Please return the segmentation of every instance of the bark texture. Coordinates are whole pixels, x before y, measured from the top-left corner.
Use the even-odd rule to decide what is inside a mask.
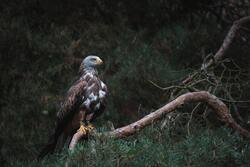
[[[184,94],[157,110],[151,113],[139,120],[133,123],[110,132],[107,132],[106,135],[112,136],[119,139],[127,137],[132,135],[149,125],[164,117],[165,114],[172,112],[178,108],[182,107],[184,104],[202,102],[207,104],[217,114],[220,120],[243,136],[248,139],[250,139],[250,132],[243,128],[238,124],[236,123],[229,112],[229,110],[227,106],[220,100],[215,96],[205,91],[202,91],[198,92],[193,92]],[[69,146],[69,149],[74,149],[74,148],[80,139],[86,135],[79,131],[73,137],[71,142]]]

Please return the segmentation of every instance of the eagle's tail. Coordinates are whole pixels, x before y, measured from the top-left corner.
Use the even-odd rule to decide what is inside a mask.
[[[41,160],[43,158],[48,154],[52,154],[55,150],[57,143],[59,135],[58,137],[56,134],[57,133],[53,134],[50,138],[48,143],[47,143],[39,154],[37,158],[37,160]]]

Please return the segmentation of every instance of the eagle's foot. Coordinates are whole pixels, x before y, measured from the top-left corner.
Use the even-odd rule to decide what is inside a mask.
[[[82,132],[84,135],[87,134],[88,130],[89,132],[88,128],[89,127],[87,127],[82,124],[81,123],[79,130],[78,128],[78,133],[79,131]]]
[[[80,129],[79,127],[78,131],[81,131],[84,135],[93,130],[94,128],[93,124],[89,123],[88,124],[86,127],[82,122],[80,125]]]
[[[87,127],[89,131],[93,130],[94,128],[93,124],[90,123],[89,122]]]

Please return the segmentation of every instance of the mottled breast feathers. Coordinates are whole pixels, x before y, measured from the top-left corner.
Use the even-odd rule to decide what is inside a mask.
[[[103,111],[106,104],[107,88],[105,84],[100,80],[95,72],[86,70],[80,78],[80,79],[76,81],[74,85],[70,88],[61,107],[61,109],[58,113],[57,116],[57,122],[58,124],[62,123],[66,124],[65,123],[72,118],[75,113],[81,111],[79,110],[84,110],[88,113],[93,113],[99,115],[101,109]]]

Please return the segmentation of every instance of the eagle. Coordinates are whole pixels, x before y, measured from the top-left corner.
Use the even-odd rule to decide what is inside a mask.
[[[96,118],[102,114],[105,109],[106,105],[106,98],[108,93],[107,86],[101,80],[98,75],[97,67],[104,63],[98,56],[92,55],[88,55],[82,62],[79,69],[79,77],[77,81],[71,86],[67,93],[61,106],[59,111],[56,116],[56,126],[53,133],[50,137],[47,145],[43,148],[38,157],[39,160],[48,154],[54,152],[56,148],[63,146],[67,140],[71,140],[72,136],[78,131],[82,131],[85,135],[89,132],[94,128],[92,123]],[[60,144],[59,143],[59,137],[61,142]]]

